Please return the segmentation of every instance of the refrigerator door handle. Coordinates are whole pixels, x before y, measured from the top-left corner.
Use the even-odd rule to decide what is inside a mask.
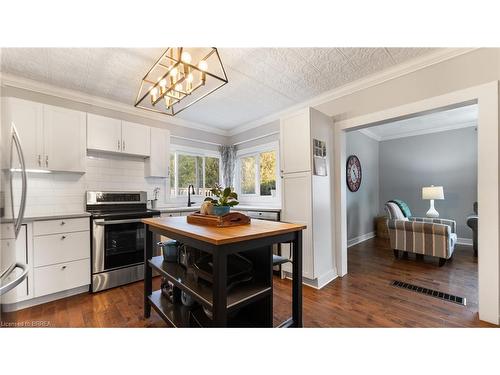
[[[14,213],[14,201],[13,184],[13,180],[12,173],[10,173],[10,188],[11,200],[12,216],[15,221],[14,224],[15,238],[17,238],[23,222],[25,210],[27,194],[27,175],[26,170],[25,161],[19,137],[17,131],[14,124],[12,124],[12,138],[11,151],[10,158],[11,156],[10,165],[11,169],[13,169],[13,160],[14,146],[15,146],[19,160],[21,164],[22,184],[22,190],[20,206],[17,218]]]
[[[14,280],[2,286],[0,286],[0,296],[15,288],[16,287],[22,282],[26,279],[28,272],[28,266],[22,263],[18,262],[13,266],[9,267],[8,272],[3,272],[3,277],[6,277],[10,275],[15,268],[21,268],[23,272]]]

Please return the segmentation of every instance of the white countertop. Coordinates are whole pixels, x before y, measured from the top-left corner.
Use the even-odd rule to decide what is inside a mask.
[[[29,216],[24,217],[23,223],[34,222],[32,221],[51,220],[57,220],[64,219],[77,218],[90,217],[90,213],[86,212],[79,212],[75,213],[67,213],[49,214],[45,215]]]
[[[281,212],[281,207],[262,206],[238,205],[232,208],[233,211],[251,211],[274,212]],[[190,207],[184,206],[160,206],[156,208],[156,209],[163,213],[180,212],[193,212],[199,210],[201,206],[194,206]]]

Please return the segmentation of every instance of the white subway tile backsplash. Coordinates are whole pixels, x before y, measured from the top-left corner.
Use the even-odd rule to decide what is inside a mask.
[[[95,153],[87,157],[87,174],[65,173],[37,174],[31,172],[28,176],[28,191],[26,211],[25,216],[37,216],[55,214],[80,212],[84,210],[86,190],[127,190],[146,191],[150,200],[153,196],[154,187],[160,187],[160,204],[165,203],[168,179],[144,177],[144,160],[139,158]],[[16,176],[13,181],[16,190],[20,189],[21,185],[20,177]]]

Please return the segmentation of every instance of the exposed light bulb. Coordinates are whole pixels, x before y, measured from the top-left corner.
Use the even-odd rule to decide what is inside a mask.
[[[203,71],[207,71],[208,67],[208,63],[204,60],[201,60],[198,65],[198,68]]]
[[[183,53],[182,51],[181,60],[184,62],[188,64],[190,64],[192,60],[192,58],[190,54],[188,52],[184,51]]]
[[[188,73],[187,80],[189,82],[193,82],[194,78],[192,73],[190,73],[189,75]]]
[[[182,84],[178,84],[175,86],[175,90],[178,91],[182,91]]]
[[[152,89],[151,92],[151,96],[156,97],[157,93],[158,93],[158,89],[156,87]]]
[[[170,75],[174,77],[176,76],[178,71],[177,68],[178,67],[174,67],[170,72]]]
[[[167,83],[166,79],[162,79],[161,81],[160,79],[159,85],[163,88],[165,88]]]

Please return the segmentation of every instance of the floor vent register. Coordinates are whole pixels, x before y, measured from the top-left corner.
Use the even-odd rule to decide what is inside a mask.
[[[391,283],[392,286],[416,292],[422,294],[437,298],[442,300],[454,303],[461,305],[466,306],[466,298],[464,297],[457,296],[435,290],[422,287],[411,284],[401,281],[397,280],[393,280]]]

